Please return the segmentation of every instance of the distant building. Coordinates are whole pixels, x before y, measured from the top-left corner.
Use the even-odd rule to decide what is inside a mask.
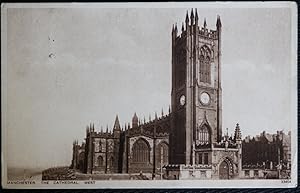
[[[243,140],[242,147],[243,154],[242,155],[242,163],[244,169],[249,168],[260,168],[266,170],[274,170],[278,171],[279,170],[287,173],[281,175],[289,175],[291,167],[291,131],[286,134],[282,131],[277,131],[277,134],[269,134],[264,131],[259,135],[252,138],[248,136]]]

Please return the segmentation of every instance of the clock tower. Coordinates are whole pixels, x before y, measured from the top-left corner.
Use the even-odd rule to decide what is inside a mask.
[[[171,113],[170,150],[170,164],[188,164],[192,165],[196,162],[206,162],[210,158],[201,158],[195,153],[195,149],[211,149],[213,143],[221,142],[222,134],[222,99],[221,76],[221,21],[219,16],[217,17],[216,30],[211,30],[207,29],[206,19],[204,20],[203,25],[199,27],[199,20],[197,10],[195,10],[195,15],[192,9],[190,17],[186,14],[185,24],[182,23],[181,34],[178,32],[177,25],[173,26],[172,33],[172,70]]]

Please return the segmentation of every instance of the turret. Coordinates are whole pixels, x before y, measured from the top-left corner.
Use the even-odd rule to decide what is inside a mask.
[[[118,120],[118,115],[116,115],[115,121],[113,129],[113,131],[120,131],[121,128],[120,127],[119,118]]]
[[[234,142],[237,143],[238,151],[238,157],[237,155],[238,161],[238,172],[240,176],[242,172],[241,173],[242,169],[242,137],[240,128],[238,122],[236,125],[234,136]]]
[[[186,25],[189,25],[189,19],[188,12],[187,10],[186,17],[185,21]]]
[[[234,142],[240,144],[241,144],[242,138],[240,128],[238,122],[236,125],[234,136]]]
[[[174,31],[175,33],[175,37],[177,37],[178,31],[177,27],[177,23],[176,22]]]
[[[193,10],[192,8],[190,19],[191,17],[191,25],[195,24],[194,23],[194,15]]]
[[[176,37],[174,24],[173,23],[172,30],[172,41],[176,41],[175,40]]]
[[[195,24],[197,28],[198,26],[198,20],[199,20],[198,16],[197,9],[195,9]]]
[[[134,115],[132,119],[132,127],[134,128],[138,127],[138,118],[135,112]]]
[[[218,14],[217,18],[216,27],[219,32],[219,28],[220,30],[222,26],[220,17]]]

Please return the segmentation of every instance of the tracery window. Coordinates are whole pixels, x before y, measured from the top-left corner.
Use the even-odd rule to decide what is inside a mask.
[[[209,83],[210,83],[210,60],[209,56],[207,56],[205,62],[205,67],[204,78],[204,82]]]
[[[136,141],[133,146],[133,162],[148,163],[150,160],[150,148],[148,144],[147,144],[145,140],[141,139],[140,139]]]
[[[200,80],[201,82],[210,83],[211,81],[211,67],[210,62],[211,64],[210,57],[211,54],[209,48],[205,47],[207,46],[202,46],[200,50],[200,55],[199,60],[200,66],[199,70],[200,76]]]
[[[205,124],[197,130],[198,132],[197,136],[197,140],[199,140],[200,144],[205,144],[210,143],[210,138],[209,129],[207,125]]]

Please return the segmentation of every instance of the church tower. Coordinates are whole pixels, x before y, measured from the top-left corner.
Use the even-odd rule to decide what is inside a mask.
[[[222,98],[221,75],[221,21],[218,15],[216,25],[216,30],[208,30],[205,19],[203,25],[199,25],[199,20],[197,10],[192,10],[190,16],[186,14],[185,24],[182,23],[181,34],[178,33],[177,24],[173,26],[172,33],[172,70],[171,113],[170,150],[170,164],[194,164],[196,158],[194,148],[201,147],[211,148],[213,143],[220,142],[222,137]]]

